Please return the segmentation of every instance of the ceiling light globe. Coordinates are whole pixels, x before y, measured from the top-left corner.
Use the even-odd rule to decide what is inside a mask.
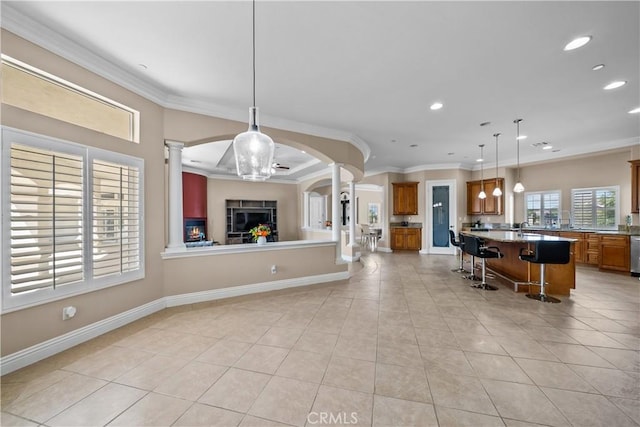
[[[524,191],[525,189],[523,185],[519,180],[515,185],[513,189],[514,192],[516,193],[520,193]]]
[[[438,110],[442,108],[443,106],[443,104],[439,102],[434,102],[430,107],[431,110]]]

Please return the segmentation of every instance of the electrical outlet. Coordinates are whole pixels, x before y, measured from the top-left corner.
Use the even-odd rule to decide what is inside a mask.
[[[271,268],[271,274],[276,274],[277,272],[277,267],[276,265],[272,265]]]
[[[74,317],[77,311],[75,307],[73,306],[68,306],[63,308],[62,313],[62,320],[67,320]]]

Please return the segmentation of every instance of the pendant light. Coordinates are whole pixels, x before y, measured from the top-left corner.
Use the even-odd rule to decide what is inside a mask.
[[[521,181],[520,175],[519,154],[520,135],[519,130],[519,125],[522,120],[523,122],[523,119],[517,119],[513,121],[516,124],[517,128],[516,145],[517,143],[517,181],[514,187],[513,191],[516,193],[520,193],[524,191],[525,189]]]
[[[486,194],[484,190],[483,169],[484,158],[483,155],[483,148],[485,144],[480,144],[479,146],[481,149],[481,154],[480,159],[477,160],[482,163],[481,164],[481,190],[478,196],[479,199],[486,199]]]
[[[274,155],[275,145],[272,139],[268,136],[260,132],[258,122],[258,109],[256,106],[255,49],[255,0],[253,0],[252,32],[253,36],[252,40],[253,62],[253,103],[250,109],[249,126],[248,131],[237,135],[233,141],[233,146],[235,157],[237,170],[237,174],[246,180],[255,181],[264,181],[272,176],[272,167]]]
[[[498,137],[502,134],[498,133],[497,133],[493,135],[495,137],[496,141],[496,173],[495,184],[495,188],[493,191],[493,196],[498,197],[502,195],[502,191],[499,186],[498,175]]]

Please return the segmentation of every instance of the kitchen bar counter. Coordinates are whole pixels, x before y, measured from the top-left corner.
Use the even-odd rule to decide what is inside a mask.
[[[493,231],[489,232],[463,231],[462,234],[481,238],[486,241],[486,246],[497,246],[504,255],[501,259],[486,259],[487,267],[507,282],[513,284],[515,291],[528,291],[530,287],[526,283],[532,281],[539,281],[540,268],[538,264],[528,263],[519,259],[520,248],[526,248],[533,251],[535,241],[572,241],[570,262],[566,264],[547,264],[546,269],[546,292],[553,295],[570,295],[570,289],[575,289],[575,274],[574,243],[576,239],[530,233],[519,234],[511,231]],[[539,285],[531,285],[531,293],[539,293]]]

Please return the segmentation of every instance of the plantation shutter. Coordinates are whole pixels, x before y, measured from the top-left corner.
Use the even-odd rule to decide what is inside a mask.
[[[15,143],[11,145],[10,207],[10,275],[11,295],[47,288],[51,289],[84,280],[83,253],[84,242],[83,225],[83,157],[29,147]]]
[[[98,160],[94,160],[92,165],[93,239],[92,265],[94,278],[126,273],[140,268],[140,232],[140,173],[137,167]]]
[[[588,190],[572,190],[572,206],[574,226],[578,228],[593,228],[593,191],[586,189]]]

